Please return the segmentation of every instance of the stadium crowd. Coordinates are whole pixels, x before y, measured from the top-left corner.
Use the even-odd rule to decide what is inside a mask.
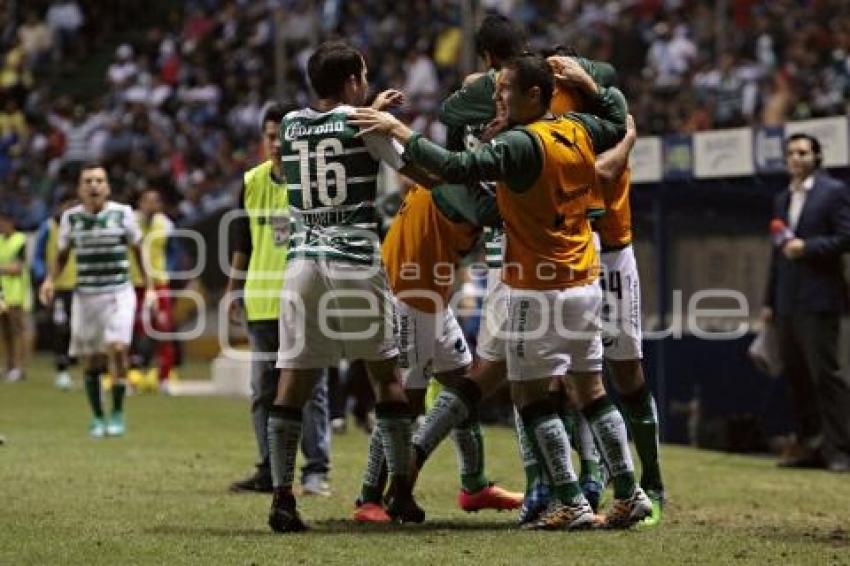
[[[10,204],[20,229],[32,230],[47,216],[53,202],[74,177],[74,165],[92,158],[103,160],[119,193],[154,185],[165,192],[169,215],[185,226],[234,201],[242,171],[257,160],[258,147],[252,137],[265,101],[274,96],[274,6],[281,5],[282,35],[288,57],[284,98],[305,104],[308,94],[303,69],[312,47],[327,36],[341,35],[368,54],[373,88],[399,87],[411,96],[405,118],[439,141],[445,132],[434,116],[440,95],[458,84],[462,40],[460,3],[454,0],[422,0],[400,3],[383,0],[250,2],[243,0],[197,0],[180,3],[129,1],[117,16],[91,0],[47,0],[39,2],[0,2],[0,177],[3,200]],[[788,120],[844,113],[850,75],[850,7],[841,1],[728,0],[722,26],[709,3],[680,0],[567,0],[535,2],[484,0],[481,8],[508,13],[528,30],[530,48],[537,49],[556,44],[568,45],[584,56],[614,63],[642,135],[692,131],[752,124],[779,124]],[[112,60],[97,76],[91,96],[66,95],[68,79],[85,73],[99,54],[112,53]],[[119,32],[130,31],[132,42],[118,43]],[[140,28],[137,21],[153,22]]]

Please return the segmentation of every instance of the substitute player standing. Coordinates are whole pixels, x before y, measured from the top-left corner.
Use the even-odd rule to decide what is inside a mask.
[[[105,168],[97,164],[83,165],[79,176],[78,193],[81,203],[66,210],[61,216],[58,239],[58,252],[56,262],[48,267],[48,273],[39,291],[42,304],[49,305],[54,297],[56,276],[63,270],[73,247],[77,264],[77,285],[72,302],[70,355],[85,358],[85,386],[93,416],[90,429],[91,437],[120,436],[125,432],[123,407],[128,366],[128,348],[131,341],[136,301],[136,296],[130,283],[128,253],[134,253],[146,284],[145,302],[156,300],[140,246],[142,236],[131,207],[109,200],[110,188]],[[101,403],[100,380],[101,367],[97,362],[97,356],[107,354],[110,372],[114,379],[112,390],[113,409],[107,424]]]

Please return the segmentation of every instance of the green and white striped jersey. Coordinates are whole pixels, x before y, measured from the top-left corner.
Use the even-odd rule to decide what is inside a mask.
[[[61,217],[58,236],[58,247],[60,251],[73,246],[75,252],[77,268],[77,285],[76,290],[82,293],[100,293],[113,291],[129,284],[129,271],[128,246],[140,243],[142,235],[135,216],[131,207],[112,201],[107,201],[102,210],[94,214],[87,212],[82,204],[77,205],[65,211]]]
[[[288,190],[289,204],[293,224],[289,244],[288,257],[321,257],[361,263],[375,263],[380,261],[380,246],[375,208],[378,174],[381,160],[397,170],[403,166],[401,145],[382,134],[372,133],[357,137],[358,128],[348,123],[348,115],[356,109],[342,104],[326,113],[304,108],[287,114],[281,124],[281,153]]]
[[[502,227],[484,227],[484,235],[485,259],[487,267],[491,269],[501,269],[503,260],[505,234]]]

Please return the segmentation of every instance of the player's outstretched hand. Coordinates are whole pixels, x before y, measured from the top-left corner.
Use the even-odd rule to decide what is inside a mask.
[[[377,95],[371,106],[375,110],[383,111],[393,107],[398,107],[405,103],[405,96],[401,91],[394,89],[389,89],[381,92]]]
[[[397,119],[388,113],[371,108],[359,108],[349,116],[349,122],[353,125],[359,126],[360,130],[356,135],[361,136],[371,132],[390,134],[397,126],[403,126]]]
[[[49,306],[53,300],[54,294],[54,286],[52,281],[50,278],[46,278],[42,284],[39,290],[39,298],[41,302],[45,306]]]

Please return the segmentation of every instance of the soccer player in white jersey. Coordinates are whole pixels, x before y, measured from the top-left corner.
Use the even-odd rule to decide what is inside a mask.
[[[311,393],[322,368],[336,365],[341,359],[364,360],[376,393],[376,418],[394,488],[387,510],[391,518],[400,522],[422,522],[424,513],[413,500],[410,477],[412,420],[397,364],[398,350],[393,333],[393,306],[381,260],[374,203],[381,160],[406,175],[417,177],[401,160],[401,147],[382,134],[362,134],[348,122],[348,116],[367,99],[368,89],[366,62],[358,51],[343,42],[328,42],[319,46],[308,61],[308,75],[316,97],[311,106],[286,114],[281,125],[281,150],[292,221],[280,315],[280,348],[277,365],[281,370],[277,395],[270,412],[268,428],[274,494],[268,523],[275,532],[301,531],[306,528],[297,511],[292,489],[297,449],[301,433],[302,408]],[[415,180],[431,181],[421,175]]]
[[[123,410],[128,364],[128,349],[132,335],[136,298],[129,276],[129,252],[135,254],[148,290],[145,299],[153,296],[153,289],[141,252],[140,243],[142,235],[131,207],[109,200],[110,190],[106,170],[98,164],[88,164],[81,169],[78,186],[79,204],[66,210],[61,217],[58,238],[58,255],[55,263],[48,267],[48,273],[40,289],[40,299],[46,305],[52,301],[54,293],[54,280],[64,267],[73,247],[77,264],[77,286],[72,299],[70,355],[85,358],[85,387],[93,415],[89,434],[95,438],[124,435],[125,429]],[[114,381],[112,388],[113,410],[107,423],[101,402],[100,381],[101,366],[97,357],[106,354]]]

